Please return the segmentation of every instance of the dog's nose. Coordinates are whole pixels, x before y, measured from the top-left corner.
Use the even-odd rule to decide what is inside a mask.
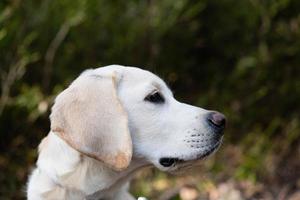
[[[224,129],[226,123],[226,119],[224,115],[221,113],[214,111],[210,113],[209,112],[207,119],[208,119],[208,123],[215,128],[222,129]]]

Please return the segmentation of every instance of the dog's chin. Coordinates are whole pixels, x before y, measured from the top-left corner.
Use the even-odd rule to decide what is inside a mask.
[[[195,152],[194,154],[186,156],[183,156],[179,158],[177,157],[166,157],[160,158],[158,162],[153,164],[156,166],[156,167],[163,171],[173,174],[181,174],[199,164],[204,159],[210,156],[216,152],[220,146],[221,144],[221,140],[220,140],[210,147],[210,148],[200,152]]]

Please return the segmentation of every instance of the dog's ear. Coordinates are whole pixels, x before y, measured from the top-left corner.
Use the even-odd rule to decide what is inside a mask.
[[[132,143],[129,131],[127,114],[124,110],[118,98],[117,91],[117,86],[119,78],[116,73],[94,75],[90,73],[84,73],[75,80],[68,88],[58,95],[52,108],[52,112],[50,116],[51,124],[51,130],[55,133],[75,149],[84,154],[103,162],[115,170],[120,170],[125,169],[129,165],[132,155]]]

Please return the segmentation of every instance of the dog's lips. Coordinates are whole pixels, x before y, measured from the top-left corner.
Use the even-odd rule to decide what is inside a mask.
[[[203,152],[201,152],[191,157],[187,158],[180,159],[181,162],[184,162],[195,161],[203,159],[207,157],[213,153],[219,148],[221,144],[221,140],[217,142],[213,145],[207,150]]]
[[[203,153],[199,154],[196,159],[196,160],[201,159],[202,159],[209,156],[210,155],[214,152],[220,147],[221,141],[217,142],[215,145],[211,146],[213,147]]]
[[[221,139],[217,141],[212,145],[209,146],[209,148],[203,151],[203,150],[200,152],[195,152],[193,155],[176,157],[163,157],[163,158],[168,160],[172,160],[172,164],[169,165],[171,166],[164,166],[164,165],[160,163],[160,165],[169,169],[166,171],[172,172],[181,171],[181,169],[185,169],[187,167],[189,168],[199,161],[206,158],[207,157],[215,152],[220,146],[222,142],[222,137]]]
[[[174,174],[179,174],[183,173],[189,169],[193,168],[192,167],[197,165],[197,163],[200,164],[196,161],[199,161],[207,157],[213,153],[220,147],[221,141],[219,141],[208,150],[204,152],[200,153],[195,156],[188,158],[180,159],[178,158],[174,164],[168,171],[169,173]]]

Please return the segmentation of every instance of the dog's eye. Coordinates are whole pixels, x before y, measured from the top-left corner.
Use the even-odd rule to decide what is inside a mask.
[[[164,99],[162,95],[157,91],[154,91],[156,92],[150,94],[147,96],[146,96],[145,100],[153,103],[164,103],[165,100]]]

